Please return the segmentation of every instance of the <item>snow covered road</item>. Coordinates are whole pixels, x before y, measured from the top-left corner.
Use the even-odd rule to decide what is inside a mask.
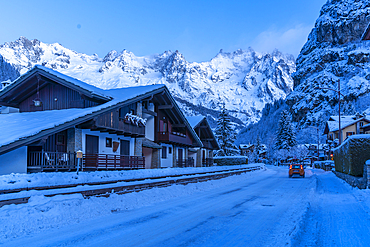
[[[49,227],[41,223],[45,216],[39,217],[40,228],[23,236],[8,238],[3,242],[4,246],[367,246],[370,241],[369,231],[370,221],[368,206],[370,205],[369,194],[350,187],[331,173],[320,170],[306,170],[306,178],[288,178],[287,168],[268,166],[268,170],[223,179],[217,181],[182,186],[173,191],[169,188],[156,189],[150,192],[138,192],[135,200],[144,200],[139,195],[147,193],[153,201],[145,206],[124,210],[122,208],[115,210],[110,209],[111,213],[86,219],[78,218],[79,223],[75,222],[60,224]],[[156,190],[165,194],[179,193],[164,200],[158,200]],[[8,206],[0,215],[13,212],[12,206]],[[84,206],[81,202],[76,204],[75,210]],[[14,205],[14,210],[26,207]],[[180,192],[182,188],[190,193]],[[100,198],[99,200],[109,200],[109,198]],[[98,201],[91,205],[99,205]],[[70,219],[76,219],[75,215]]]

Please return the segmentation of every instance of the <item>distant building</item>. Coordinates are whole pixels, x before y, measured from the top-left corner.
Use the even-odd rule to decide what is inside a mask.
[[[247,156],[249,154],[254,152],[255,146],[254,144],[241,144],[240,143],[239,148],[241,151],[241,155],[243,156]]]
[[[370,133],[370,119],[366,117],[366,115],[357,114],[350,116],[341,116],[341,123],[342,135],[343,141],[349,136],[357,134],[366,134]],[[325,128],[324,132],[327,136],[327,141],[331,143],[332,142],[337,139],[339,139],[339,116],[331,116],[327,122]]]

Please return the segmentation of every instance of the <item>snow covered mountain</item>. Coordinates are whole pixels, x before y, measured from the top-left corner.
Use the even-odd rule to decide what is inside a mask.
[[[19,77],[20,74],[19,73],[13,66],[5,61],[4,62],[4,58],[0,55],[0,82],[6,81],[8,80],[12,81],[18,77]],[[0,90],[2,86],[3,85],[0,85]]]
[[[18,40],[0,45],[0,53],[6,62],[10,63],[21,75],[36,64],[40,64],[104,89],[153,84],[166,84],[187,115],[207,115],[209,120],[216,119],[220,104],[224,102],[231,113],[233,122],[241,126],[258,121],[261,116],[261,111],[266,104],[285,98],[287,94],[291,92],[293,87],[293,80],[290,75],[295,71],[295,64],[293,56],[283,54],[276,50],[271,54],[260,54],[251,49],[245,50],[240,50],[230,53],[221,51],[212,59],[208,62],[188,62],[180,52],[165,51],[163,54],[139,57],[126,50],[119,52],[112,50],[104,58],[100,58],[96,55],[88,55],[76,52],[66,48],[59,44],[46,44],[39,41],[20,37]]]
[[[328,0],[321,10],[320,15],[316,22],[315,26],[311,32],[307,42],[302,49],[300,54],[297,59],[297,71],[293,74],[294,82],[294,92],[287,97],[287,102],[292,108],[294,119],[301,126],[321,124],[327,120],[329,115],[338,115],[338,97],[336,92],[329,90],[323,90],[318,88],[326,88],[337,89],[340,82],[341,92],[344,96],[344,103],[341,103],[345,113],[351,114],[355,111],[362,111],[369,106],[370,92],[370,41],[362,41],[362,37],[370,22],[370,1],[366,0]]]

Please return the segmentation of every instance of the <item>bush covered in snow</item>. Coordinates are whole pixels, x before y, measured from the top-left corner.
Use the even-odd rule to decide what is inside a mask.
[[[214,159],[214,163],[215,163],[219,166],[223,166],[240,165],[247,164],[248,162],[248,157],[244,156],[226,156],[222,157],[215,157]]]
[[[363,176],[364,166],[365,162],[370,159],[370,135],[357,135],[351,136],[340,146],[334,150],[334,154],[335,168],[336,171],[355,176]]]

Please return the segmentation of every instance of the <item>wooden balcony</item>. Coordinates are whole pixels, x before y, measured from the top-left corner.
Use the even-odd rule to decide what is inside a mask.
[[[158,141],[160,142],[164,142],[175,143],[180,144],[191,145],[192,143],[189,137],[186,136],[186,135],[174,132],[159,132],[157,133]]]
[[[112,155],[110,154],[85,154],[83,158],[83,162],[82,169],[85,170],[110,170],[131,169],[141,169],[145,168],[145,157],[137,156]]]
[[[77,169],[77,164],[76,153],[49,152],[28,152],[28,158],[27,171],[30,172],[56,171],[69,171]]]
[[[77,162],[76,153],[49,152],[45,152],[29,152],[28,157],[27,172],[68,171],[77,170]],[[80,165],[80,169],[89,171],[96,170],[111,170],[134,169],[140,169],[145,168],[145,157],[135,156],[123,156],[119,155],[99,154],[85,154]]]

